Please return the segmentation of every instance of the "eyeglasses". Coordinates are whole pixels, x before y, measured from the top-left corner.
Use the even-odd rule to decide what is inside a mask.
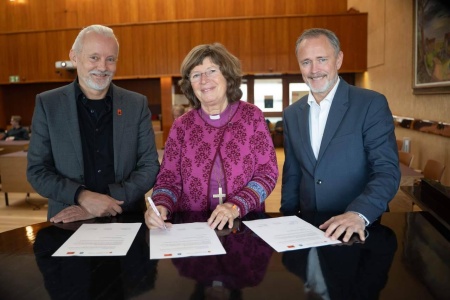
[[[198,82],[200,81],[203,74],[208,78],[213,78],[219,74],[220,72],[220,70],[211,68],[204,72],[196,72],[189,75],[189,80],[191,83]]]

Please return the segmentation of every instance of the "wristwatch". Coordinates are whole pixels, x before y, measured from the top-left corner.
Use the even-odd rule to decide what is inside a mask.
[[[358,215],[365,223],[366,228],[369,224],[370,226],[370,223],[366,217],[362,214],[354,211],[351,212],[354,213]]]

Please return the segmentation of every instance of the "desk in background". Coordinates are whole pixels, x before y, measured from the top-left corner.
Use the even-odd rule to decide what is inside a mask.
[[[156,260],[149,260],[148,231],[143,223],[127,255],[120,257],[55,257],[51,256],[71,235],[81,223],[55,224],[45,222],[5,232],[0,234],[0,289],[2,299],[66,299],[70,296],[75,299],[119,298],[124,299],[188,299],[192,295],[210,291],[215,288],[239,296],[243,299],[306,299],[304,288],[306,260],[309,250],[301,250],[278,253],[273,250],[240,222],[235,233],[219,234],[219,238],[227,251],[226,255]],[[448,231],[443,232],[435,226],[426,212],[408,213],[385,213],[381,218],[381,224],[375,224],[368,228],[370,234],[365,244],[316,247],[326,281],[333,299],[445,299],[449,294],[450,259]],[[143,214],[98,219],[94,222],[143,222]],[[181,222],[201,221],[186,215],[176,219]],[[254,261],[250,264],[244,263],[247,258]],[[268,216],[259,213],[255,218]]]
[[[27,152],[23,151],[19,151],[3,155],[0,155],[0,171],[2,186],[2,190],[5,194],[5,202],[7,207],[9,204],[8,193],[12,192],[29,194],[30,193],[35,193],[34,189],[31,186],[28,181],[26,176],[27,162]]]
[[[26,150],[28,148],[29,142],[28,140],[12,141],[8,141],[0,140],[0,149],[3,149],[0,151],[0,155],[2,155],[14,152]]]
[[[412,186],[404,186],[400,188],[402,191],[410,197],[414,204],[418,205],[423,211],[427,211],[440,221],[440,223],[447,227],[450,231],[450,187],[442,185],[441,183],[428,179],[422,179],[419,183]]]

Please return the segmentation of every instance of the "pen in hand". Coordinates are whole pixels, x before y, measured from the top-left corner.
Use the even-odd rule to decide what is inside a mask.
[[[163,221],[160,213],[157,209],[153,201],[150,196],[147,198],[150,205],[155,213],[163,222],[164,229],[167,230],[167,228],[164,222],[164,219]]]

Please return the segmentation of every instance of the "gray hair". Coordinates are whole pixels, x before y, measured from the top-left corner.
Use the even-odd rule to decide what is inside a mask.
[[[72,47],[72,50],[77,53],[81,53],[83,46],[83,41],[86,34],[90,32],[94,32],[104,36],[107,37],[114,38],[117,44],[119,50],[119,44],[115,35],[112,29],[108,27],[101,25],[91,25],[87,27],[86,27],[81,30],[76,38]]]
[[[322,35],[326,37],[327,38],[334,49],[336,55],[338,55],[341,50],[340,49],[340,43],[338,38],[335,33],[327,29],[319,28],[312,28],[304,31],[300,37],[298,38],[296,42],[295,53],[297,56],[299,46],[302,41],[309,38],[316,38]]]

